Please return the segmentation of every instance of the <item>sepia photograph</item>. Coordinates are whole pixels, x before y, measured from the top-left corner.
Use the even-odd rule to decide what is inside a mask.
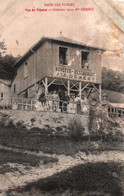
[[[124,0],[27,0],[0,0],[0,196],[100,196],[124,196]]]

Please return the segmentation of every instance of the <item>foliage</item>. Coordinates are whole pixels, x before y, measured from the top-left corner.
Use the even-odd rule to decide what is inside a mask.
[[[82,140],[84,133],[85,129],[79,120],[75,119],[71,120],[69,123],[69,128],[68,126],[69,132],[69,134],[72,139],[76,141],[78,141]]]
[[[123,135],[120,129],[119,124],[115,122],[116,123],[110,123],[108,120],[108,123],[106,119],[106,125],[104,128],[104,124],[101,123],[99,129],[100,130],[95,131],[90,133],[90,138],[94,138],[95,141],[99,140],[104,141],[110,142],[117,141],[123,141]]]
[[[115,71],[111,69],[108,69],[104,67],[102,69],[102,88],[105,89],[114,91],[124,93],[124,72]]]
[[[5,54],[7,49],[6,50],[5,40],[1,38],[1,35],[0,37],[0,58]]]
[[[20,57],[21,56],[15,57],[14,57],[11,55],[7,55],[0,57],[0,79],[12,79],[14,75],[16,70],[15,70],[13,66],[17,61]]]
[[[106,163],[98,161],[96,162],[81,164],[76,166],[55,174],[47,178],[38,180],[39,181],[32,182],[25,186],[21,192],[23,195],[27,195],[32,193],[32,189],[34,189],[38,194],[40,190],[41,195],[56,195],[54,196],[62,195],[67,196],[78,195],[83,195],[87,196],[91,195],[94,196],[98,195],[111,196],[109,195],[116,196],[122,196],[122,193],[123,183],[120,183],[120,177],[123,179],[121,176],[123,176],[123,164],[114,162],[109,162],[109,161]]]
[[[8,55],[7,53],[6,55],[6,51],[7,49],[5,44],[5,40],[0,39],[0,79],[12,79],[15,73],[15,70],[13,66],[19,59],[20,58],[19,54],[17,57],[12,56],[12,54]],[[1,35],[0,37],[1,39]]]
[[[111,125],[113,124],[109,124],[108,126],[108,130],[107,128],[106,132],[103,132],[103,135],[105,139],[105,141],[111,142],[116,141],[123,141],[123,135],[120,129],[118,124],[114,123],[116,124]]]

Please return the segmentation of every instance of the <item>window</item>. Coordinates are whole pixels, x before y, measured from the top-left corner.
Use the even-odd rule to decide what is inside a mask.
[[[88,62],[88,58],[89,52],[84,52],[84,50],[81,54],[81,67],[84,69],[88,69],[89,67]]]
[[[25,62],[24,67],[24,79],[28,77],[28,64],[29,63]]]
[[[59,47],[59,64],[66,65],[67,65],[67,48],[61,47]]]
[[[16,85],[14,83],[14,94],[16,94]]]

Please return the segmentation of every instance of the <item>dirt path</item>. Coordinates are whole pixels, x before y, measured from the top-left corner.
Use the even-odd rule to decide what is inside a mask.
[[[22,152],[22,157],[24,153],[28,154],[32,154],[38,156],[44,156],[53,157],[58,159],[58,163],[54,163],[44,164],[41,161],[38,167],[28,167],[24,165],[15,163],[8,163],[11,168],[18,168],[18,171],[13,172],[9,172],[4,175],[0,174],[0,195],[2,196],[6,195],[5,192],[10,189],[14,189],[12,188],[18,189],[19,186],[23,186],[30,182],[40,180],[38,179],[45,178],[51,176],[56,173],[78,165],[79,164],[84,164],[90,162],[94,163],[97,162],[106,162],[110,161],[119,162],[124,162],[124,152],[118,151],[109,151],[99,152],[95,151],[95,152],[91,154],[92,153],[79,152],[72,157],[72,156],[61,155],[53,154],[54,155],[43,153],[44,152],[35,153],[37,152],[26,151],[14,148],[7,147],[0,145],[0,149],[9,150],[7,151],[11,150],[15,152]]]

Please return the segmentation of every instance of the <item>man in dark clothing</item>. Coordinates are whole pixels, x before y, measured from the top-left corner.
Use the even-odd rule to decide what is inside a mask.
[[[66,101],[69,105],[70,98],[68,94],[67,93],[66,91],[65,94],[64,101]]]
[[[64,98],[65,104],[63,106],[63,110],[66,112],[68,108],[68,103],[69,105],[70,98],[67,92],[66,90]]]
[[[60,102],[59,103],[59,107],[61,110],[62,113],[62,104],[64,100],[64,95],[65,97],[64,91],[59,90],[61,91],[59,91],[59,96]]]
[[[42,92],[38,100],[40,101],[43,106],[45,105],[46,101],[45,93],[43,92]]]

